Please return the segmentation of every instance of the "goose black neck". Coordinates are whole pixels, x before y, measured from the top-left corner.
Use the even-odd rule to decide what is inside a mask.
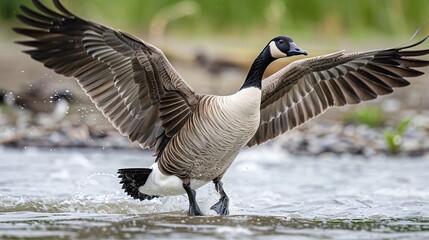
[[[245,81],[240,90],[245,88],[252,87],[256,87],[261,90],[261,83],[263,75],[265,71],[269,64],[275,60],[271,55],[269,52],[268,45],[258,56],[254,61],[250,69]]]

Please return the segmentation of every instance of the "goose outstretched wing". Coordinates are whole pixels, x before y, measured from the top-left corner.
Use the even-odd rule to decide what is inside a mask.
[[[338,107],[350,104],[357,104],[363,101],[374,99],[378,96],[392,93],[392,88],[408,86],[409,82],[403,78],[419,76],[424,73],[413,69],[429,65],[429,61],[412,58],[429,54],[429,49],[421,50],[410,50],[408,49],[423,43],[427,37],[417,43],[407,46],[373,51],[353,53],[344,53],[344,51],[312,58],[295,61],[273,75],[262,81],[261,118],[259,128],[254,136],[248,143],[249,147],[260,144],[307,122],[311,119],[321,114],[331,107]]]
[[[16,32],[34,39],[17,43],[31,47],[34,49],[23,51],[57,73],[76,78],[79,84],[96,106],[121,134],[127,136],[132,141],[137,141],[142,147],[149,148],[156,147],[157,154],[169,140],[173,136],[177,133],[189,117],[198,101],[198,96],[173,68],[161,50],[131,35],[79,18],[70,12],[57,0],[52,0],[58,11],[53,11],[36,0],[32,0],[38,12],[21,5],[22,15],[16,15],[20,20],[33,28],[14,28]]]

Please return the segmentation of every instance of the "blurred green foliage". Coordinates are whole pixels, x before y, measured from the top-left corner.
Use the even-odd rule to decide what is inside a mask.
[[[429,32],[429,24],[428,20],[429,6],[429,0],[304,0],[228,0],[206,0],[202,1],[188,0],[193,2],[199,9],[188,16],[170,23],[170,31],[188,34],[199,34],[203,33],[212,34],[224,33],[231,34],[239,34],[245,32],[254,32],[258,34],[262,32],[316,35],[323,37],[335,37],[339,35],[349,34],[356,36],[376,33],[385,35],[400,34],[411,35],[417,28],[422,28],[424,33]],[[114,27],[129,28],[134,28],[147,31],[152,20],[166,8],[180,1],[176,0],[123,0],[119,1],[109,0],[62,0],[63,4],[79,15],[95,21],[103,20],[107,24]],[[30,0],[0,0],[0,19],[2,23],[13,21],[13,17],[20,3],[31,5]],[[41,2],[52,4],[48,0]],[[166,18],[170,17],[167,11]]]
[[[392,154],[398,154],[400,151],[402,143],[402,139],[405,132],[409,126],[411,122],[411,119],[406,119],[402,121],[393,129],[389,129],[385,130],[384,135],[384,136],[388,151]]]
[[[364,106],[366,107],[361,107],[357,109],[354,111],[348,112],[343,116],[345,123],[351,123],[364,124],[368,126],[368,127],[375,128],[383,126],[383,124],[385,120],[384,113],[382,109],[378,107],[368,107]]]

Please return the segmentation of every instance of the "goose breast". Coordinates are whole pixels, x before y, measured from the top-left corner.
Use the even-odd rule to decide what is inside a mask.
[[[210,181],[223,175],[235,158],[240,150],[256,132],[259,125],[260,117],[260,108],[261,92],[259,88],[246,88],[230,96],[206,96],[202,97],[193,115],[180,131],[169,142],[159,160],[159,168],[165,174],[175,175],[183,179],[194,179],[206,181]]]

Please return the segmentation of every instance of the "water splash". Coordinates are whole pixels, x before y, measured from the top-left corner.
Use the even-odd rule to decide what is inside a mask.
[[[110,173],[100,172],[96,172],[86,177],[85,180],[77,185],[77,188],[75,192],[75,196],[79,196],[79,195],[83,194],[81,190],[82,190],[82,188],[86,186],[92,178],[100,176],[106,176],[111,177],[117,179],[117,175]]]

